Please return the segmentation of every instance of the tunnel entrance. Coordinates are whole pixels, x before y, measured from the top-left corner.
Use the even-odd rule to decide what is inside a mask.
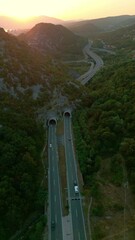
[[[49,125],[56,125],[57,122],[56,119],[53,118],[48,121]]]
[[[71,115],[71,113],[67,111],[63,113],[65,114],[64,115],[68,117],[72,116]]]

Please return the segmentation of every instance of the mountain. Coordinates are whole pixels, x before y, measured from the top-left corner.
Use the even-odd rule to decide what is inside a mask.
[[[38,98],[43,97],[43,91],[45,98],[43,102],[47,102],[49,96],[51,99],[52,97],[53,86],[55,88],[57,84],[56,82],[59,78],[59,86],[62,76],[66,77],[67,70],[59,63],[54,64],[51,58],[48,58],[40,52],[34,49],[29,46],[23,41],[21,41],[16,37],[5,32],[4,29],[0,28],[0,92],[6,92],[16,98],[20,96],[20,94],[24,94],[29,92],[29,95],[34,99]],[[55,84],[53,83],[55,80]]]
[[[0,17],[0,27],[1,27],[7,30],[13,34],[17,35],[23,32],[26,32],[26,30],[30,29],[37,24],[42,22],[45,23],[59,24],[64,26],[78,35],[85,36],[87,37],[100,32],[110,31],[118,29],[122,27],[128,26],[134,24],[135,19],[135,15],[121,15],[123,16],[118,16],[102,18],[98,19],[91,19],[79,21],[63,21],[63,20],[47,16],[38,16],[32,17],[22,21],[11,17],[1,16]]]
[[[68,22],[66,26],[72,31],[79,35],[84,36],[90,36],[94,34],[94,35],[98,33],[104,32],[113,31],[120,28],[128,26],[133,25],[135,21],[135,15],[121,15],[123,16],[118,16],[102,18],[98,19],[88,20],[76,22],[69,23]]]
[[[57,24],[63,24],[64,22],[65,21],[56,18],[45,16],[40,16],[32,17],[22,21],[14,18],[13,17],[1,16],[0,17],[0,27],[5,28],[3,29],[11,30],[9,31],[13,30],[17,32],[18,30],[20,31],[21,29],[21,31],[25,29],[29,29],[33,27],[35,25],[40,22],[50,23]]]
[[[123,16],[118,16],[103,18],[99,19],[91,20],[91,23],[95,24],[98,27],[102,29],[102,31],[111,31],[124,27],[134,24],[135,20],[135,15],[121,15]]]
[[[69,30],[61,25],[56,25],[49,23],[39,23],[26,33],[19,36],[19,39],[26,41],[30,46],[40,49],[42,52],[47,53],[49,52],[54,53],[61,51],[67,51],[73,47],[74,45],[75,49],[79,38],[78,36],[77,36]]]
[[[43,58],[38,52],[34,51],[31,49],[29,47],[26,43],[20,41],[15,37],[6,33],[1,27],[0,32],[0,64],[1,68],[0,73],[0,90],[1,92],[5,91],[9,92],[13,95],[16,95],[17,91],[19,91],[24,92],[28,87],[33,86],[38,84],[42,84],[47,82],[49,77],[47,71],[44,67],[43,69],[43,63],[44,59]]]
[[[60,88],[61,94],[66,95],[66,90],[67,84],[69,88],[68,78],[72,79],[69,72],[69,69],[59,61],[59,58],[54,61],[54,57],[53,50],[51,56],[47,54],[42,54],[42,52],[37,49],[30,46],[25,42],[21,40],[17,37],[5,32],[3,28],[0,28],[0,93],[8,93],[13,97],[18,98],[22,95],[29,94],[29,97],[32,99],[41,101],[39,105],[50,104],[53,98],[52,94],[56,88]],[[63,41],[68,45],[70,41],[76,43],[75,40],[76,38],[74,34],[65,34],[65,40],[63,35],[61,36],[59,31],[57,36],[56,34],[55,40],[57,40],[57,45],[60,40],[62,45]],[[48,46],[45,44],[48,48],[52,45],[52,49],[56,49],[51,41],[55,37],[53,30],[52,33],[48,31],[48,35],[52,37],[52,39],[48,40]],[[65,28],[60,26],[61,32]],[[70,43],[68,47],[72,47]],[[32,35],[32,38],[37,35]],[[67,32],[71,32],[68,29]],[[33,30],[31,33],[33,34]],[[36,32],[37,34],[37,27]]]

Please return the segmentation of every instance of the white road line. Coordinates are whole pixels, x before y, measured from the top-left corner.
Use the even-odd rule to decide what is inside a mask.
[[[78,219],[78,213],[76,208],[76,216]]]
[[[57,215],[55,215],[55,220],[57,224]]]

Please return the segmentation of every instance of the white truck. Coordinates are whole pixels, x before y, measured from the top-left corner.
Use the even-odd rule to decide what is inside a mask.
[[[74,182],[74,188],[75,194],[78,194],[79,192],[79,190],[76,180]]]
[[[79,193],[79,189],[77,185],[75,185],[74,188],[75,194],[78,194]]]

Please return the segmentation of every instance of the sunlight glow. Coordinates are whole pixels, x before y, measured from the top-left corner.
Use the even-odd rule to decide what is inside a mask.
[[[106,16],[130,14],[130,15],[135,14],[135,1],[133,0],[127,0],[129,1],[123,0],[70,0],[66,1],[62,0],[27,0],[0,0],[0,15],[10,16],[18,18],[20,20],[25,21],[29,18],[33,16],[40,16],[42,15],[54,17],[68,20],[73,19],[89,19],[102,17]]]

